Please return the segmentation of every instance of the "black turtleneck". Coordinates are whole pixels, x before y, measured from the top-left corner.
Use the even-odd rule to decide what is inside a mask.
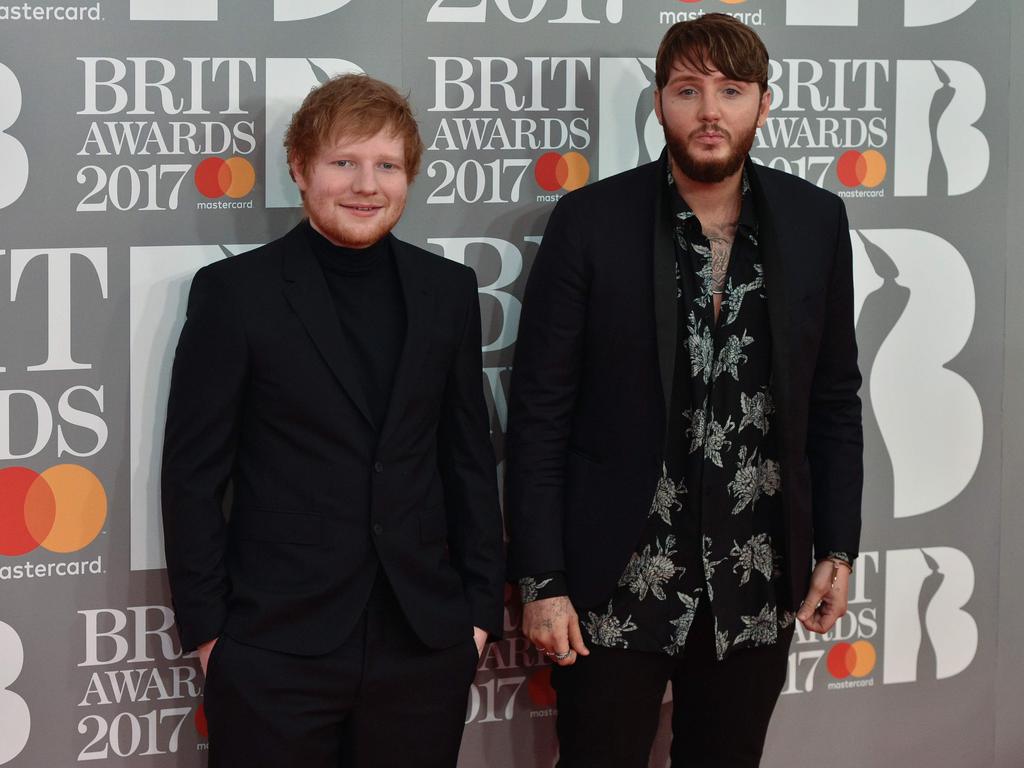
[[[406,332],[406,310],[399,277],[387,236],[367,248],[353,249],[334,245],[307,223],[307,232],[314,252],[322,268],[343,334],[353,361],[353,368],[361,382],[378,432],[382,429]]]

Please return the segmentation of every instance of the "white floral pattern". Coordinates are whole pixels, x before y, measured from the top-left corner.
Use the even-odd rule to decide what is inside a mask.
[[[538,599],[538,592],[554,580],[551,578],[540,580],[530,577],[522,577],[519,581],[522,603],[527,603],[532,602]]]
[[[682,602],[683,613],[668,623],[673,627],[670,643],[663,648],[664,652],[673,655],[677,654],[682,651],[694,619],[699,599],[698,595],[690,596],[678,591],[676,596]]]
[[[716,379],[723,373],[728,373],[735,381],[739,381],[739,367],[748,361],[748,356],[742,350],[753,343],[754,339],[744,330],[740,336],[730,335],[726,340],[719,353],[718,358],[713,367],[712,378]]]
[[[663,543],[655,539],[656,553],[652,553],[650,543],[639,553],[634,553],[617,585],[625,587],[636,596],[639,601],[643,601],[649,592],[659,600],[665,600],[664,585],[678,573],[682,573],[685,567],[675,565],[673,558],[676,553],[674,535],[668,535]]]
[[[745,642],[755,646],[773,644],[777,638],[779,620],[773,605],[767,603],[756,616],[743,614],[740,618],[745,628],[732,640],[734,645]]]
[[[769,417],[775,410],[774,403],[769,392],[765,389],[749,396],[741,392],[740,397],[740,403],[743,416],[739,425],[738,431],[742,431],[746,426],[753,426],[766,436],[769,428]]]
[[[771,580],[774,574],[774,556],[770,538],[767,533],[757,533],[741,546],[735,542],[730,555],[738,560],[733,567],[733,573],[740,573],[740,585],[746,584],[750,579],[751,574],[755,571],[759,573],[767,580]]]
[[[656,515],[667,525],[672,525],[672,514],[682,509],[682,503],[679,497],[686,493],[686,488],[681,482],[677,483],[668,476],[667,468],[663,463],[663,473],[659,480],[648,516]]]
[[[637,631],[637,626],[632,620],[632,615],[628,616],[623,620],[614,615],[614,609],[611,600],[606,611],[602,616],[589,611],[583,623],[584,628],[594,643],[603,647],[614,647],[629,648],[629,641],[623,636],[629,632]]]
[[[737,455],[738,465],[735,476],[727,485],[728,492],[736,501],[731,511],[734,516],[753,505],[764,495],[773,496],[781,486],[780,465],[772,459],[759,460],[757,448],[748,455],[746,446],[741,446]]]

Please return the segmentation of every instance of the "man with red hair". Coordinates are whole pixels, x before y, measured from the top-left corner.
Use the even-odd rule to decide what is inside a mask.
[[[456,764],[469,688],[486,638],[502,631],[503,553],[495,468],[481,378],[481,328],[476,278],[472,270],[400,241],[390,233],[402,214],[423,148],[409,104],[389,84],[354,74],[330,80],[306,96],[285,136],[289,165],[308,217],[280,240],[196,272],[174,361],[163,458],[162,493],[168,572],[183,649],[197,649],[206,678],[205,707],[210,728],[210,766],[374,766],[451,768]],[[234,485],[229,520],[220,512],[229,480]]]

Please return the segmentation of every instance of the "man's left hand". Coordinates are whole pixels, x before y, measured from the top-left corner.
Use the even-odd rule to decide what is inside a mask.
[[[478,627],[474,626],[474,639],[478,653],[478,657],[481,656],[488,637],[488,632],[485,630]]]
[[[847,610],[850,569],[844,565],[835,563],[827,559],[819,562],[812,573],[810,588],[796,616],[807,630],[821,634],[826,633]]]

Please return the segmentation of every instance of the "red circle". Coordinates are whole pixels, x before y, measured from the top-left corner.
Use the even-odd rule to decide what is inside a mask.
[[[832,647],[827,658],[827,666],[830,673],[835,679],[844,679],[850,675],[852,669],[856,662],[856,652],[850,643],[845,642],[841,642]]]
[[[42,539],[48,535],[54,523],[56,515],[56,508],[50,493],[49,504],[41,503],[34,505],[31,518],[26,515],[26,498],[34,483],[41,478],[39,474],[30,469],[22,467],[11,467],[0,470],[0,555],[11,556],[22,555],[36,548]]]
[[[841,183],[847,187],[854,187],[860,185],[864,179],[867,171],[867,162],[862,154],[856,150],[847,150],[839,159],[837,166],[837,175]]]
[[[207,198],[216,198],[222,196],[230,182],[230,169],[227,169],[226,163],[223,159],[216,157],[211,157],[200,162],[195,171],[195,185],[199,192]],[[222,182],[221,175],[227,170],[226,184]]]
[[[194,717],[194,724],[199,735],[204,738],[208,738],[209,737],[207,720],[204,708],[203,703],[200,703],[196,710]]]
[[[538,158],[535,169],[535,178],[539,186],[544,190],[553,192],[561,188],[562,183],[558,178],[559,170],[561,164],[563,175],[567,173],[564,160],[558,152],[550,151]]]
[[[556,706],[557,698],[555,690],[551,687],[551,673],[552,669],[549,665],[535,671],[530,677],[528,681],[528,692],[531,700],[536,706],[544,708],[552,708]]]

